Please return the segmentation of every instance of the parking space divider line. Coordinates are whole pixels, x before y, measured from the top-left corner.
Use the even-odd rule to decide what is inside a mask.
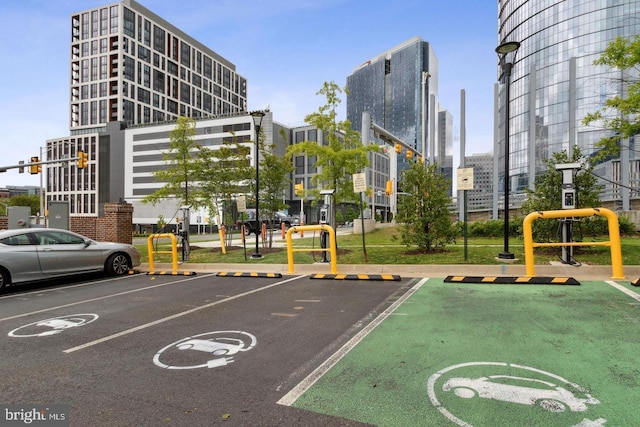
[[[117,293],[115,294],[98,297],[62,305],[39,310],[27,313],[24,313],[0,319],[0,322],[28,316],[69,307],[86,303],[98,301],[110,298],[129,294],[161,287],[196,279],[193,277],[189,277],[189,278],[181,280],[145,287]]]
[[[640,295],[637,293],[621,285],[614,281],[606,281],[604,282],[615,288],[621,291],[634,299],[638,301],[640,301]]]
[[[153,326],[191,314],[217,305],[237,299],[278,286],[282,285],[301,278],[306,277],[306,274],[301,276],[297,276],[262,287],[229,297],[198,307],[193,308],[189,310],[181,312],[132,328],[80,345],[63,351],[63,352],[68,354],[74,352],[130,334]]]
[[[372,331],[389,316],[404,302],[416,292],[429,278],[423,278],[366,326],[319,366],[304,379],[277,402],[278,404],[286,406],[292,406],[298,398],[312,386],[327,372],[341,360],[344,356],[367,336]]]

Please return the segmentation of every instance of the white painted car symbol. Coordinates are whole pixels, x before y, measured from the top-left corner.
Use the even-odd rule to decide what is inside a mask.
[[[243,341],[239,339],[221,337],[219,338],[214,338],[206,340],[198,339],[191,339],[176,345],[177,348],[181,350],[195,350],[210,353],[216,356],[229,355],[235,354],[242,350],[245,346]]]
[[[46,326],[50,327],[55,330],[62,330],[83,325],[86,321],[86,319],[78,318],[62,319],[58,318],[54,318],[36,323],[36,326]]]
[[[500,375],[486,377],[474,378],[451,378],[443,386],[444,391],[453,391],[456,396],[463,398],[471,398],[476,395],[483,398],[491,399],[528,405],[540,405],[543,409],[553,412],[563,412],[567,407],[576,412],[582,412],[588,409],[587,404],[599,404],[600,402],[588,394],[586,398],[578,398],[573,393],[566,389],[549,382],[535,379]],[[528,386],[513,385],[518,383],[523,383]]]

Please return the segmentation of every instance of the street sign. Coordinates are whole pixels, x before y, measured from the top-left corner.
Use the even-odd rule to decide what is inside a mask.
[[[361,193],[366,191],[366,174],[364,173],[357,173],[352,175],[353,183],[353,188],[355,193]]]
[[[474,190],[474,168],[457,168],[457,190]]]
[[[238,212],[245,212],[247,211],[246,204],[246,199],[244,195],[238,195],[236,199],[237,207]]]

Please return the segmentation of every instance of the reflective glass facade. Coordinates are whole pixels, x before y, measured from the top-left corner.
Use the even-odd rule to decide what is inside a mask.
[[[362,111],[369,111],[373,122],[382,127],[421,152],[422,118],[422,73],[427,71],[430,75],[426,85],[427,105],[430,94],[437,95],[438,70],[437,59],[431,45],[419,38],[414,38],[401,45],[371,59],[355,69],[353,73],[347,77],[347,86],[349,93],[347,100],[347,117],[352,123],[353,129],[361,130]]]
[[[510,91],[510,188],[512,192],[523,192],[526,187],[533,185],[533,176],[543,170],[543,161],[555,153],[577,145],[585,155],[593,155],[597,143],[607,132],[597,126],[583,126],[582,120],[586,114],[600,109],[607,98],[620,94],[624,89],[624,82],[632,77],[615,70],[593,64],[610,42],[619,36],[629,37],[640,33],[640,1],[632,0],[499,0],[498,39],[497,45],[510,40],[522,43],[513,62]],[[500,84],[497,99],[496,119],[499,123],[495,152],[503,158],[505,103],[504,84]],[[504,160],[497,161],[502,188]],[[502,72],[498,66],[498,76]]]
[[[433,158],[447,178],[451,179],[453,171],[453,117],[437,102],[438,86],[438,62],[432,46],[417,36],[357,66],[352,74],[347,77],[347,119],[351,121],[353,129],[360,131],[362,124],[362,114],[365,110],[370,113],[372,122],[383,128],[429,159]],[[399,179],[397,190],[402,192],[401,172],[410,166],[404,149],[398,156],[397,167],[392,165],[386,170],[380,168],[385,163],[381,155],[370,161],[371,167],[375,169],[375,173],[369,171],[374,193],[380,195],[371,200],[372,206],[381,206],[388,202],[384,185],[387,179]],[[425,125],[426,153],[422,153],[423,121]],[[423,86],[424,73],[428,74]],[[452,192],[452,186],[447,191]]]

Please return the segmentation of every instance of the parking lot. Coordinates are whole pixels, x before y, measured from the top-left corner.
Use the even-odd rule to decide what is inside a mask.
[[[71,425],[216,425],[359,425],[355,422],[277,404],[278,400],[390,304],[408,283],[398,282],[371,283],[365,282],[311,281],[308,277],[292,276],[281,278],[224,278],[209,274],[182,277],[137,275],[114,279],[99,279],[88,283],[11,293],[0,297],[1,402],[16,404],[69,404]]]
[[[639,398],[637,351],[640,338],[639,297],[628,282],[582,281],[580,286],[447,283],[438,278],[391,281],[312,280],[307,276],[285,276],[281,278],[225,277],[201,273],[194,276],[151,276],[140,274],[112,279],[99,278],[68,286],[43,286],[0,296],[1,402],[13,404],[68,404],[70,425],[138,425],[347,426],[365,425],[394,426],[619,426],[640,425],[640,415],[632,409]]]

